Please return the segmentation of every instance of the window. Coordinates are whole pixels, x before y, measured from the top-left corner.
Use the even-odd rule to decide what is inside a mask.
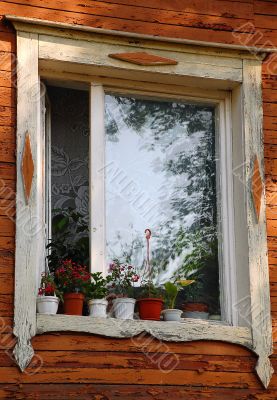
[[[105,120],[104,138],[99,131],[91,133],[99,143],[89,149],[89,96],[87,91],[76,90],[49,86],[47,90],[51,111],[51,169],[51,175],[48,179],[52,217],[46,219],[50,221],[58,216],[62,209],[72,208],[82,215],[82,222],[89,227],[91,220],[91,270],[106,273],[110,262],[115,259],[133,264],[141,277],[146,275],[146,250],[144,230],[149,227],[152,233],[151,250],[152,276],[159,284],[178,277],[196,279],[195,287],[190,290],[182,291],[179,297],[179,306],[186,300],[202,301],[209,306],[210,314],[220,315],[219,290],[219,269],[218,242],[218,214],[217,206],[220,202],[217,195],[220,191],[216,170],[218,155],[216,132],[216,104],[193,102],[178,98],[155,97],[118,94],[91,90],[96,104],[101,103],[103,96],[105,105],[105,114],[98,111],[97,118]],[[94,225],[98,215],[105,219],[103,231]],[[74,241],[88,237],[89,230],[79,233],[74,232]],[[101,180],[89,181],[89,164],[92,177],[102,170]],[[90,184],[92,199],[89,212],[89,192]],[[88,263],[89,255],[84,255],[83,262]],[[90,210],[93,216],[89,220]],[[52,231],[53,239],[56,233]]]
[[[91,32],[82,32],[59,25],[59,29],[12,17],[17,33],[18,77],[17,133],[18,159],[17,188],[15,324],[14,333],[19,340],[14,352],[17,362],[23,371],[34,353],[30,341],[32,337],[43,332],[67,330],[120,337],[129,337],[145,331],[160,339],[179,341],[200,340],[222,340],[243,345],[255,351],[259,358],[256,370],[265,386],[269,383],[272,371],[269,359],[272,349],[265,213],[262,134],[261,67],[262,55],[253,55],[240,49],[205,47],[182,43],[160,42],[153,38],[142,37],[135,43],[131,39]],[[169,323],[162,326],[141,321],[126,322],[124,326],[106,321],[101,325],[90,324],[86,317],[80,318],[63,316],[49,317],[36,316],[35,303],[38,270],[44,265],[45,227],[45,208],[48,189],[44,186],[48,153],[45,144],[44,115],[41,103],[40,78],[55,81],[71,82],[71,86],[81,83],[90,90],[90,146],[92,155],[89,159],[90,180],[98,189],[90,189],[91,219],[95,227],[91,242],[92,265],[104,267],[105,257],[114,247],[106,246],[106,236],[111,243],[116,228],[109,224],[110,216],[118,206],[111,194],[117,190],[114,181],[107,179],[113,172],[104,159],[111,161],[111,154],[122,162],[121,146],[125,145],[124,125],[128,124],[130,145],[136,154],[141,155],[145,166],[155,164],[155,183],[163,185],[163,174],[156,175],[161,166],[147,146],[154,146],[161,160],[167,136],[157,129],[157,139],[153,139],[156,128],[151,119],[159,116],[160,110],[166,110],[166,123],[170,123],[173,113],[182,110],[185,114],[190,107],[205,113],[199,124],[206,120],[214,128],[206,130],[200,127],[192,131],[191,135],[201,132],[212,139],[199,142],[200,146],[211,145],[209,155],[215,154],[216,163],[211,159],[211,171],[206,180],[204,172],[202,177],[210,189],[208,193],[217,199],[210,203],[208,215],[214,218],[210,229],[215,229],[219,246],[219,279],[222,290],[220,302],[222,319],[228,324],[218,324],[198,322],[173,325]],[[139,52],[142,48],[147,53],[176,60],[175,65],[139,65],[112,58],[111,54]],[[34,170],[30,198],[25,196],[21,165],[27,136],[30,140]],[[184,164],[174,165],[169,156],[166,174],[178,171],[177,175],[170,175],[168,194],[175,193],[174,185],[185,179],[180,172]],[[254,178],[258,174],[262,183],[262,193],[257,199]],[[177,141],[181,123],[174,117],[174,134]],[[137,144],[146,129],[148,133],[146,142]],[[142,112],[146,102],[152,111],[152,115]],[[177,158],[182,147],[177,144]],[[137,184],[142,176],[133,178]],[[150,185],[144,177],[143,186]],[[153,245],[153,255],[159,249]],[[177,195],[176,208],[180,206]],[[193,212],[196,219],[201,215]],[[104,202],[106,184],[107,198]],[[122,118],[115,116],[120,111]],[[161,235],[154,240],[163,240]],[[131,106],[135,109],[133,118]],[[134,167],[129,172],[135,173]]]

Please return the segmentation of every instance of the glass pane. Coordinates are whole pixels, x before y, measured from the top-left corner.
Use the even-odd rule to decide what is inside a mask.
[[[55,245],[51,250],[54,266],[55,262],[54,257],[56,253],[60,258],[72,258],[74,261],[89,265],[89,236],[88,232],[89,214],[89,170],[88,166],[89,148],[89,94],[85,91],[56,87],[48,87],[47,91],[51,106],[51,198],[52,220],[52,240]],[[65,217],[64,223],[60,223],[62,217]]]
[[[161,283],[179,277],[196,279],[196,283],[186,288],[183,292],[184,299],[204,301],[209,305],[210,313],[219,313],[219,295],[217,225],[215,119],[215,111],[213,106],[190,104],[183,102],[153,100],[107,94],[105,98],[106,112],[106,205],[107,263],[115,258],[134,264],[141,272],[145,270],[146,247],[144,231],[147,227],[152,231],[151,246],[151,261],[156,281]]]

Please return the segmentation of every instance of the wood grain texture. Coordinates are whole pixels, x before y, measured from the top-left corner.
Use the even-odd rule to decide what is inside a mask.
[[[83,1],[82,4],[70,4],[68,8],[68,2],[62,1],[49,0],[43,4],[38,0],[32,0],[32,2],[25,0],[21,0],[17,3],[27,6],[38,7],[42,10],[62,10],[65,12],[70,12],[73,19],[75,15],[83,15],[84,19],[92,15],[104,17],[114,16],[112,17],[134,21],[151,22],[161,25],[165,24],[192,27],[204,29],[211,29],[225,31],[230,31],[235,28],[240,32],[252,32],[253,28],[247,23],[250,19],[250,15],[244,16],[243,11],[241,16],[229,18],[227,14],[222,13],[221,17],[206,14],[205,18],[199,13],[186,12],[183,10],[176,11],[173,9],[163,10],[162,6],[158,8],[146,7],[141,7],[140,4],[126,4],[126,7],[120,7],[120,5],[115,3],[107,3],[100,1]]]
[[[190,18],[198,18],[203,20],[204,14],[207,22],[212,22],[211,17],[216,16],[213,21],[224,30],[224,22],[229,26],[237,20],[248,20],[253,18],[253,5],[240,3],[241,9],[239,12],[231,0],[224,1],[220,0],[213,1],[195,0],[189,3],[175,0],[174,4],[163,0],[163,4],[157,1],[149,1],[145,0],[139,3],[136,1],[119,1],[115,0],[107,1],[98,0],[100,1],[85,0],[80,4],[73,4],[66,1],[57,0],[49,0],[42,5],[39,0],[32,0],[31,4],[28,0],[8,1],[6,2],[36,6],[41,8],[67,11],[72,13],[89,14],[95,14],[101,16],[107,16],[112,14],[116,17],[145,21],[146,20],[157,23],[166,22],[173,25],[181,22],[183,25],[194,26],[194,24]],[[205,28],[204,21],[202,27]],[[227,14],[232,13],[232,15]]]
[[[55,38],[50,35],[40,35],[39,48],[39,56],[41,61],[77,63],[81,64],[79,70],[84,65],[88,64],[91,69],[97,67],[115,69],[109,74],[115,73],[119,69],[126,78],[126,74],[131,73],[134,77],[136,72],[153,72],[153,67],[131,64],[126,65],[119,61],[109,58],[108,55],[115,52],[121,53],[137,51],[137,47],[133,43],[129,44],[120,41],[116,44],[108,40],[91,39],[92,43],[84,40],[78,40],[66,38],[61,37],[58,44]],[[159,65],[155,67],[155,73],[159,75],[172,75],[170,79],[180,76],[198,77],[197,79],[206,78],[238,82],[242,82],[242,63],[240,59],[233,59],[230,57],[202,54],[193,54],[189,51],[165,51],[159,49],[155,49],[155,55],[162,57],[171,58],[177,61],[177,65],[168,66],[165,73],[164,67]],[[145,44],[142,48],[146,51],[152,48],[152,44]]]
[[[262,195],[261,203],[260,217],[257,224],[257,220],[251,192],[251,183],[253,174],[255,159],[258,158],[262,185],[264,186],[265,179],[264,175],[262,129],[262,112],[263,114],[262,102],[261,63],[249,60],[245,60],[243,69],[244,73],[244,80],[243,84],[245,113],[244,117],[245,131],[245,150],[246,172],[246,181],[249,185],[247,189],[247,209],[248,231],[249,261],[250,286],[251,300],[252,328],[253,339],[255,350],[260,355],[256,369],[260,378],[267,388],[273,372],[269,358],[273,351],[272,346],[272,342],[270,308],[269,285],[269,277],[267,251],[267,241],[265,205],[265,197]]]
[[[252,353],[244,347],[228,343],[205,341],[197,341],[182,343],[167,342],[166,344],[162,344],[159,340],[154,338],[147,334],[139,335],[132,339],[118,339],[106,337],[92,336],[82,333],[62,333],[56,332],[45,334],[42,336],[37,336],[32,339],[32,345],[36,351],[69,351],[73,349],[80,352],[86,351],[99,352],[97,351],[128,352],[151,352],[151,353],[164,351],[171,352],[178,354],[193,355],[223,355],[244,356],[249,357]]]
[[[26,368],[26,373],[22,374],[19,370],[14,367],[8,367],[0,368],[0,383],[6,383],[10,384],[19,382],[24,383],[62,383],[66,384],[75,382],[84,383],[121,384],[132,384],[145,385],[149,384],[156,385],[176,385],[182,387],[200,386],[205,387],[222,387],[238,389],[249,388],[254,388],[258,386],[258,379],[254,373],[248,373],[217,371],[204,371],[202,374],[192,370],[185,371],[172,369],[167,372],[155,369],[133,368],[124,368],[124,370],[116,368],[107,368],[104,371],[98,368],[83,368],[75,367],[74,369],[66,367],[54,368],[46,368],[45,362],[39,369],[39,373],[34,373],[38,366],[30,367]],[[272,387],[276,387],[276,382],[272,381]]]
[[[241,356],[210,356],[208,360],[204,355],[193,355],[170,353],[164,353],[162,347],[160,352],[149,352],[145,353],[141,352],[131,353],[125,350],[121,352],[108,352],[107,350],[102,352],[72,351],[43,351],[35,353],[44,359],[47,359],[47,366],[51,368],[67,367],[68,368],[80,367],[105,369],[106,368],[125,368],[166,369],[170,369],[173,363],[175,370],[216,371],[227,371],[234,372],[239,371],[242,373],[249,372],[253,372],[255,365],[255,358],[249,354],[249,357]]]
[[[141,400],[166,400],[170,399],[183,400],[244,400],[250,400],[254,392],[250,389],[239,389],[213,388],[209,387],[203,388],[172,386],[142,385],[123,385],[89,384],[43,384],[37,385],[33,384],[15,385],[0,385],[0,396],[8,400],[20,399],[21,400],[48,400],[52,396],[60,400],[64,400],[80,398],[84,400],[121,400],[132,400],[136,399]],[[255,390],[255,400],[276,400],[276,393],[273,389],[266,392],[259,390]]]
[[[63,2],[63,8],[58,10],[40,6],[42,5],[32,6],[30,2],[22,4],[10,1],[4,2],[3,0],[0,5],[0,13],[18,15],[62,22],[98,27],[100,28],[148,34],[169,37],[184,38],[194,40],[207,40],[213,42],[222,42],[231,44],[250,41],[253,33],[244,32],[240,33],[240,27],[245,27],[245,21],[238,20],[235,29],[238,29],[238,34],[235,36],[229,33],[233,31],[234,18],[224,18],[224,4],[221,8],[222,12],[222,22],[218,16],[215,20],[213,17],[196,18],[194,15],[194,23],[186,23],[187,17],[175,17],[178,22],[174,23],[158,23],[159,15],[167,14],[161,11],[159,7],[155,7],[158,11],[153,12],[149,6],[147,12],[143,12],[143,8],[139,7],[145,17],[140,20],[138,12],[134,17],[131,7],[122,7],[118,4],[114,5],[113,10],[107,13],[110,6],[104,3],[102,8],[102,15],[93,10],[96,8],[92,6],[88,14],[79,13],[74,11],[70,11],[72,6],[67,2]],[[253,14],[253,8],[249,4],[246,8],[242,7],[246,14],[251,8],[251,13],[246,16],[247,21]],[[224,3],[230,5],[231,1],[225,2]],[[125,17],[129,11],[129,18]],[[236,8],[232,5],[232,9]],[[152,23],[153,17],[155,19]]]
[[[36,307],[36,267],[43,262],[43,251],[38,243],[42,243],[41,238],[42,222],[41,211],[39,207],[39,195],[41,179],[40,171],[41,165],[41,156],[39,148],[40,126],[39,118],[40,112],[40,91],[38,71],[38,35],[18,32],[17,37],[17,55],[18,59],[17,68],[18,97],[17,112],[17,161],[22,162],[26,132],[30,135],[30,139],[33,144],[33,157],[35,169],[33,180],[34,187],[28,205],[25,204],[25,193],[20,168],[17,168],[17,177],[16,200],[17,209],[16,220],[15,289],[16,294],[14,308],[15,312],[14,333],[18,340],[14,350],[15,359],[22,370],[28,365],[34,355],[30,340],[36,331],[36,321],[35,317]]]

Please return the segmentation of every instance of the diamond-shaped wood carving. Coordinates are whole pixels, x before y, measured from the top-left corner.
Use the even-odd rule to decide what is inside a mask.
[[[144,52],[135,52],[133,53],[121,53],[109,54],[109,57],[116,59],[134,64],[145,66],[171,65],[175,65],[179,63],[175,60],[158,56]]]
[[[254,167],[252,179],[252,192],[257,219],[259,221],[260,212],[261,204],[261,198],[263,189],[263,185],[262,181],[261,176],[258,159],[256,155],[254,166]]]
[[[34,171],[34,165],[31,148],[30,136],[27,132],[26,134],[24,146],[22,162],[21,168],[23,181],[24,188],[26,201],[28,203],[31,191],[33,177]]]

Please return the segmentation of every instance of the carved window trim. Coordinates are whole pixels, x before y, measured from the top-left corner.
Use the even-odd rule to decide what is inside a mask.
[[[266,388],[273,373],[269,358],[272,352],[272,336],[267,251],[262,126],[261,66],[263,56],[258,54],[252,55],[246,51],[214,47],[204,47],[167,42],[155,42],[148,38],[137,39],[135,44],[133,39],[91,32],[72,31],[69,26],[57,28],[44,21],[29,21],[15,17],[9,17],[17,31],[17,55],[18,59],[17,76],[18,89],[17,108],[17,160],[21,163],[26,131],[29,135],[34,165],[34,171],[29,201],[25,202],[24,185],[19,167],[17,173],[17,200],[14,333],[17,338],[14,354],[20,368],[24,371],[34,354],[31,342],[33,336],[46,332],[67,330],[97,334],[119,337],[133,336],[145,331],[162,340],[182,341],[201,340],[221,340],[242,345],[258,354],[257,373]],[[247,257],[249,269],[251,327],[230,326],[208,322],[187,321],[178,325],[169,323],[138,321],[121,322],[112,320],[90,324],[89,317],[51,316],[36,315],[37,268],[44,263],[44,238],[45,234],[43,189],[42,185],[44,173],[44,141],[40,118],[40,74],[52,75],[58,78],[88,81],[88,75],[111,75],[115,82],[123,72],[127,77],[136,74],[138,83],[145,80],[151,85],[151,77],[168,85],[173,78],[177,89],[182,86],[194,91],[193,86],[200,87],[197,92],[204,96],[206,89],[218,94],[222,90],[232,90],[232,111],[232,128],[234,140],[243,140],[242,152],[243,156],[242,179],[245,184],[244,189],[245,202],[242,206],[246,211],[248,247]],[[172,65],[156,65],[130,64],[108,56],[113,53],[141,51],[177,61]],[[258,160],[262,189],[260,205],[260,215],[256,216],[256,208],[253,200],[252,181],[255,160]]]

